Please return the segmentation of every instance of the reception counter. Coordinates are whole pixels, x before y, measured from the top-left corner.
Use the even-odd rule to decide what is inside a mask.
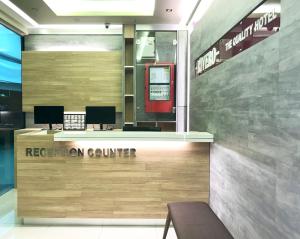
[[[49,134],[45,131],[38,130],[32,131],[16,133],[15,152],[17,166],[18,216],[29,219],[109,219],[164,219],[166,215],[166,203],[174,201],[191,201],[195,200],[208,201],[209,191],[209,143],[213,141],[213,135],[203,132],[176,133],[170,132],[134,132],[112,131],[95,131],[75,132],[65,131]]]

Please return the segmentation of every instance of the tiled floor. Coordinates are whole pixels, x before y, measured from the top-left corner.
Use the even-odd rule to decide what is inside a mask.
[[[163,234],[163,227],[157,226],[148,227],[144,226],[68,226],[24,226],[16,216],[16,190],[12,190],[0,197],[0,239],[161,239]],[[170,228],[167,239],[177,239],[173,228]]]

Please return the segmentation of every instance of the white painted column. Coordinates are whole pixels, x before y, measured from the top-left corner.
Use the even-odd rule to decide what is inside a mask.
[[[188,60],[187,56],[188,50],[188,31],[186,30],[179,30],[177,33],[177,67],[176,90],[176,131],[178,132],[182,132],[187,130],[187,80]]]

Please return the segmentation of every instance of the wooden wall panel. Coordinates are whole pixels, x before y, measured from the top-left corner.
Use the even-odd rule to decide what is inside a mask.
[[[124,38],[134,38],[135,34],[135,26],[133,25],[123,25],[124,34]]]
[[[64,105],[66,111],[84,111],[86,105],[94,106],[99,105],[115,105],[118,112],[122,112],[122,57],[120,51],[100,52],[48,52],[26,51],[22,53],[23,91],[23,112],[33,112],[33,105]]]
[[[193,201],[198,200],[208,202],[209,190],[209,143],[184,143],[179,147],[172,147],[172,142],[158,148],[136,146],[136,158],[110,158],[103,157],[97,158],[61,156],[51,157],[25,157],[25,147],[36,148],[62,148],[69,149],[73,147],[82,148],[82,145],[71,142],[53,142],[53,135],[35,136],[17,135],[17,139],[18,201],[18,216],[23,217],[52,218],[143,218],[147,219],[156,218],[165,218],[167,210],[166,203],[174,201]],[[102,148],[100,140],[96,145],[93,141],[91,146],[85,141],[85,152],[90,147]],[[149,146],[149,141],[144,143]]]

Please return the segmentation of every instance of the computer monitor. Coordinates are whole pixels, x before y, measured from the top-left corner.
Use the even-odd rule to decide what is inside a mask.
[[[49,128],[51,131],[52,127],[52,124],[63,124],[64,114],[64,106],[34,106],[34,123],[37,124],[49,124]]]
[[[87,106],[86,109],[86,123],[89,124],[100,124],[100,128],[102,131],[103,127],[103,124],[115,124],[116,122],[116,110],[115,106]]]
[[[154,127],[148,126],[123,126],[123,131],[152,131],[159,132],[161,131],[161,127],[156,127],[152,126]]]

